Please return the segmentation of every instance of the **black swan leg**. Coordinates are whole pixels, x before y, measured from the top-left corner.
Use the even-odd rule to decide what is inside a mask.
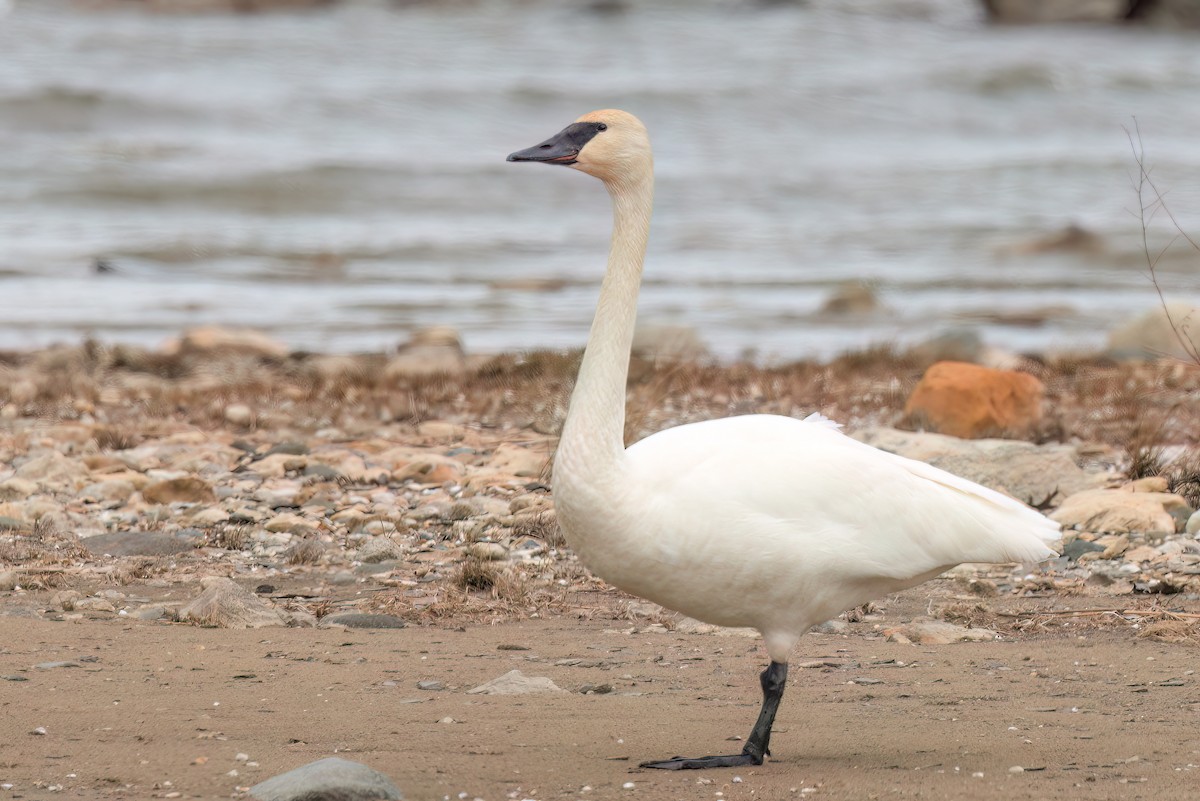
[[[760,677],[763,694],[763,703],[757,720],[740,754],[694,758],[675,757],[667,760],[642,762],[639,767],[668,770],[702,769],[718,767],[733,767],[762,764],[766,755],[770,755],[769,742],[772,726],[785,688],[787,673],[787,663],[772,662]]]

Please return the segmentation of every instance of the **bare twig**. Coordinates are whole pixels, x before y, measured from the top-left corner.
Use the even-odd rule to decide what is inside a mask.
[[[1166,202],[1164,194],[1155,184],[1145,158],[1144,147],[1137,119],[1133,119],[1134,130],[1125,129],[1138,170],[1138,175],[1134,183],[1138,199],[1138,217],[1141,227],[1142,245],[1150,277],[1167,320],[1185,354],[1200,367],[1200,349],[1188,334],[1189,323],[1188,316],[1178,322],[1173,316],[1165,297],[1156,272],[1159,262],[1175,243],[1182,239],[1200,254],[1200,244],[1187,234]],[[1149,239],[1149,227],[1155,216],[1160,211],[1169,219],[1176,232],[1167,243],[1156,254],[1152,254]],[[1147,198],[1147,192],[1152,193],[1152,197]]]

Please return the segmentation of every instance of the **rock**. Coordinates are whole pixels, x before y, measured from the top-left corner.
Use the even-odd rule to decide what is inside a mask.
[[[69,487],[73,490],[79,488],[88,477],[88,471],[84,465],[66,457],[56,451],[50,451],[34,457],[17,467],[15,471],[15,477],[36,483],[40,488],[57,489],[64,486]]]
[[[292,513],[282,513],[271,518],[263,525],[266,530],[273,533],[285,533],[305,534],[315,532],[316,528],[313,521]]]
[[[370,564],[375,564],[401,558],[404,554],[404,549],[387,537],[373,537],[362,544],[354,556],[356,560]]]
[[[178,611],[178,619],[210,627],[237,629],[253,629],[270,626],[285,626],[286,622],[276,609],[227,577],[204,577],[199,582],[203,590],[201,594]]]
[[[83,597],[81,593],[75,590],[62,590],[57,592],[50,598],[49,605],[51,608],[66,611],[72,611],[76,602]]]
[[[110,534],[97,535],[81,540],[83,547],[95,556],[107,555],[114,556],[156,556],[182,553],[193,550],[202,542],[198,538],[182,537],[157,531],[121,531]]]
[[[518,695],[542,693],[562,693],[567,692],[553,683],[548,677],[528,677],[515,669],[499,677],[467,691],[468,694],[509,695]]]
[[[1087,553],[1097,552],[1101,552],[1105,550],[1104,546],[1086,540],[1078,539],[1074,539],[1064,544],[1062,553],[1069,561],[1078,562],[1081,556]]]
[[[19,584],[18,574],[14,571],[2,571],[0,574],[0,592],[10,592],[16,589]]]
[[[228,328],[216,326],[205,326],[185,330],[179,339],[170,341],[162,349],[167,355],[180,355],[195,354],[210,355],[216,353],[239,354],[277,359],[285,358],[288,354],[287,346],[259,331],[245,328]]]
[[[394,629],[405,628],[407,624],[403,619],[392,615],[349,612],[343,612],[329,615],[321,619],[320,626],[329,626],[338,625],[350,628],[373,629]]]
[[[1167,493],[1169,490],[1169,482],[1164,476],[1151,476],[1131,481],[1120,488],[1123,490],[1133,492],[1144,492]]]
[[[990,21],[1006,23],[1114,22],[1123,21],[1130,8],[1129,0],[982,0]]]
[[[1067,528],[1075,528],[1083,531],[1121,533],[1138,532],[1174,533],[1176,525],[1169,509],[1187,505],[1183,499],[1170,493],[1150,492],[1130,492],[1122,490],[1092,489],[1070,495],[1050,517]]]
[[[981,363],[982,356],[986,349],[981,336],[976,329],[957,327],[938,334],[910,348],[909,354],[918,364],[927,365],[942,361]]]
[[[224,419],[232,425],[248,428],[254,424],[256,416],[252,409],[247,405],[238,403],[234,403],[225,407],[224,412]]]
[[[1195,535],[1200,534],[1200,511],[1197,511],[1190,515],[1185,525],[1185,532],[1190,535]]]
[[[200,478],[188,476],[189,477],[174,478],[155,482],[146,486],[142,490],[143,499],[148,503],[163,505],[168,505],[174,503],[211,503],[217,499],[210,485]]]
[[[1010,495],[1026,503],[1039,504],[1056,494],[1060,498],[1102,485],[1105,480],[1103,474],[1088,474],[1077,465],[1078,453],[1073,446],[1056,444],[1040,445],[1014,440],[991,439],[965,440],[937,434],[908,432],[882,427],[875,427],[852,433],[855,438],[886,451],[921,461]]]
[[[632,345],[632,354],[634,358],[662,362],[686,362],[703,360],[709,357],[709,350],[694,328],[687,326],[671,325],[639,324],[636,329]]]
[[[388,361],[383,370],[384,378],[393,381],[399,379],[440,374],[458,374],[465,370],[466,358],[457,330],[444,326],[438,326],[414,332],[409,342],[402,346],[396,355]]]
[[[1160,306],[1126,322],[1111,332],[1108,339],[1108,354],[1113,358],[1127,360],[1145,360],[1165,357],[1191,361],[1191,356],[1180,340],[1181,335],[1191,344],[1192,353],[1200,352],[1200,308],[1179,302],[1170,302],[1164,307]]]
[[[971,642],[991,641],[997,639],[999,635],[993,631],[981,628],[967,628],[946,622],[923,618],[918,618],[905,625],[883,630],[889,641],[905,643],[913,642],[923,645],[941,645],[964,641]]]
[[[941,433],[964,438],[979,438],[991,435],[1029,432],[1040,421],[1044,387],[1038,379],[1030,374],[1008,370],[997,370],[963,362],[938,362],[928,368],[906,403],[905,414],[911,421]]]
[[[820,313],[826,315],[861,315],[877,310],[881,305],[874,289],[871,285],[862,281],[848,281],[840,284],[821,304]]]
[[[249,790],[250,796],[258,801],[368,801],[402,799],[403,795],[387,776],[365,765],[336,757],[329,757],[305,765],[252,786]]]
[[[1086,229],[1073,222],[1063,228],[1015,245],[1007,249],[1011,254],[1024,255],[1046,253],[1077,253],[1085,255],[1097,255],[1103,253],[1106,249],[1104,241],[1100,235]],[[1045,0],[1041,1],[1040,6],[1048,5]]]
[[[490,467],[502,473],[518,477],[539,478],[546,472],[549,461],[549,455],[546,451],[544,446],[525,447],[509,443],[503,443],[497,447],[488,462]]]
[[[92,597],[79,599],[74,604],[74,611],[117,612],[116,606],[110,600],[103,598]]]
[[[0,502],[24,500],[38,491],[38,487],[36,483],[27,479],[12,477],[0,483]]]
[[[102,501],[109,501],[124,504],[136,490],[132,482],[122,479],[110,479],[88,485],[78,492],[77,496],[80,500],[97,502]]]
[[[443,682],[435,680],[422,680],[417,683],[418,689],[430,691],[441,691],[446,689],[446,686]]]
[[[26,531],[31,528],[31,524],[27,521],[21,518],[14,517],[10,515],[0,514],[0,531]]]
[[[492,542],[473,542],[467,548],[467,553],[476,558],[487,561],[500,561],[508,558],[508,550],[503,544]]]

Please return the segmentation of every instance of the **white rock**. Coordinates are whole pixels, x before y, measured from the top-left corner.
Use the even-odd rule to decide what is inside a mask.
[[[468,694],[511,695],[518,695],[542,693],[563,693],[567,692],[554,684],[552,680],[546,677],[527,677],[518,670],[513,670],[484,684],[467,691]]]

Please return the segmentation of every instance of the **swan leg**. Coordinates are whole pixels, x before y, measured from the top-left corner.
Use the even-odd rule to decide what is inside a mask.
[[[667,760],[642,762],[639,767],[670,770],[702,769],[718,767],[733,767],[762,764],[766,755],[770,755],[769,742],[772,726],[785,688],[788,664],[772,661],[760,677],[763,694],[763,703],[757,720],[740,754],[690,758],[676,757]]]

